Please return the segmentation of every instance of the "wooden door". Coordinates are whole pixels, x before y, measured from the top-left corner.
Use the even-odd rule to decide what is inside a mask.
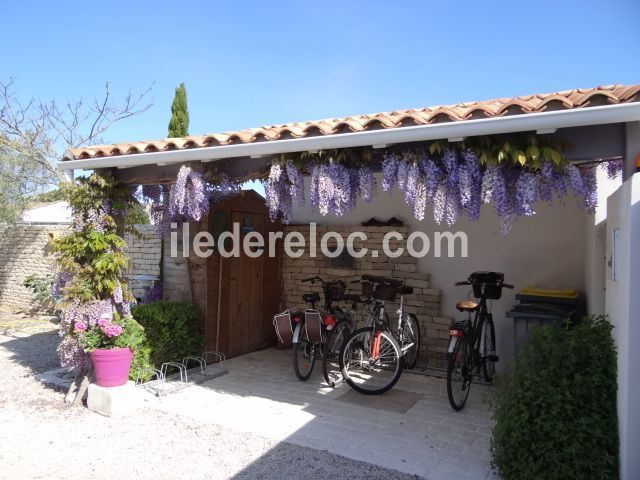
[[[240,256],[230,258],[229,285],[228,349],[228,356],[234,356],[253,351],[262,347],[263,339],[263,266],[264,260],[263,255],[253,258],[245,254],[242,247],[242,242],[247,233],[252,230],[264,235],[265,216],[261,214],[233,211],[231,217],[232,223],[237,223],[241,226],[240,241]]]

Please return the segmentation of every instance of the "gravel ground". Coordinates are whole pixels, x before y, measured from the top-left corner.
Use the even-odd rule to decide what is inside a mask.
[[[202,425],[188,418],[146,409],[127,417],[111,419],[89,412],[86,408],[70,408],[62,403],[63,394],[36,381],[33,375],[58,366],[55,350],[58,339],[55,326],[46,320],[20,318],[0,310],[0,372],[4,373],[0,387],[0,478],[15,479],[160,479],[308,479],[331,478],[366,479],[407,479],[416,477],[338,456],[327,452],[274,441],[215,425]]]

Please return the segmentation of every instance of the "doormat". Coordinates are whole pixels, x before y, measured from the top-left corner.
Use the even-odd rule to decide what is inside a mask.
[[[424,395],[397,389],[392,389],[380,395],[366,395],[351,389],[344,394],[336,398],[337,399],[357,406],[400,413],[404,413],[414,406],[418,401],[423,399]]]

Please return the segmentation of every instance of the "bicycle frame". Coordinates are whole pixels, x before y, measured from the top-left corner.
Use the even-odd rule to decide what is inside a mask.
[[[392,333],[391,327],[385,317],[386,310],[385,307],[385,301],[370,297],[369,300],[374,306],[366,326],[371,327],[374,334],[375,335],[377,331],[386,330]],[[403,316],[406,312],[404,310],[404,295],[400,295],[400,300],[399,307],[396,311],[398,316],[396,333],[397,331],[397,338],[399,342],[404,342],[404,337]],[[403,355],[413,346],[415,342],[411,342],[406,345],[401,345],[401,351]],[[374,341],[372,348],[379,344]],[[372,353],[372,357],[377,358],[374,351]],[[379,327],[383,324],[383,328]]]

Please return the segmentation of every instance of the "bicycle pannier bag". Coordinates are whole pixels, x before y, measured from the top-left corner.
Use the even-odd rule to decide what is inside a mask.
[[[317,310],[311,309],[305,309],[305,325],[308,337],[310,342],[314,344],[322,342],[322,326],[323,322],[321,313]]]
[[[294,324],[291,315],[291,311],[285,309],[285,311],[275,315],[273,321],[275,328],[276,333],[279,341],[284,347],[289,347],[292,345]]]

